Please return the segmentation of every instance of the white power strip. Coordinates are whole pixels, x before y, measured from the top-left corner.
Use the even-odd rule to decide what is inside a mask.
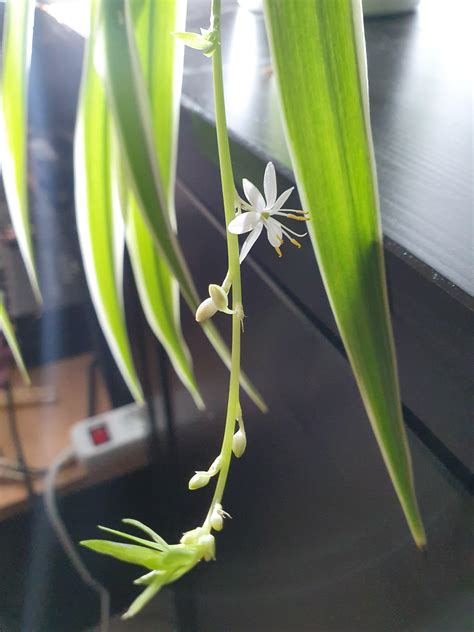
[[[77,423],[71,428],[71,440],[74,454],[87,469],[95,469],[110,465],[117,461],[125,459],[133,459],[145,452],[150,432],[146,409],[144,405],[134,403],[129,405],[104,413]]]

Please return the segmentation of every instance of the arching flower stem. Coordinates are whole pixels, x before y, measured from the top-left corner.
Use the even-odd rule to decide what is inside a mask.
[[[224,435],[221,450],[221,465],[213,497],[203,528],[211,532],[211,517],[216,506],[222,502],[224,492],[232,456],[232,446],[236,420],[240,408],[239,397],[240,362],[241,340],[241,320],[243,313],[238,237],[226,231],[228,255],[228,279],[232,279],[232,342],[231,365],[228,401]],[[211,12],[211,27],[214,31],[215,37],[214,51],[212,57],[215,115],[222,188],[226,226],[234,219],[235,200],[235,191],[226,118],[222,65],[221,42],[221,27],[220,18],[221,4],[220,0],[213,0]]]

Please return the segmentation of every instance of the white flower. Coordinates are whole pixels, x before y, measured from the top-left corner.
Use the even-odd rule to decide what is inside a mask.
[[[269,162],[266,168],[263,182],[265,198],[255,186],[247,179],[243,179],[243,188],[248,201],[241,200],[241,207],[245,211],[235,217],[228,225],[229,232],[236,234],[242,234],[250,232],[241,249],[240,258],[241,264],[262,232],[263,227],[266,228],[268,240],[275,249],[280,258],[282,255],[280,248],[283,243],[283,236],[287,237],[292,244],[299,248],[301,244],[291,236],[304,237],[307,233],[299,234],[283,225],[274,216],[280,216],[299,221],[304,221],[310,218],[304,211],[283,209],[284,204],[295,187],[292,187],[284,192],[277,198],[277,186],[275,170],[273,163]]]

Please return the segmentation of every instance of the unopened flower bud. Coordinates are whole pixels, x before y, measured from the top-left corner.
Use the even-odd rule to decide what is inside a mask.
[[[220,454],[214,461],[209,468],[208,473],[211,477],[215,475],[220,471],[222,458]]]
[[[218,309],[212,298],[207,298],[200,304],[196,311],[195,318],[196,322],[202,322],[214,316]]]
[[[218,513],[214,511],[213,512],[210,519],[210,523],[213,529],[217,531],[221,531],[223,528],[223,516]]]
[[[232,446],[232,450],[234,454],[239,459],[243,454],[246,448],[247,441],[245,432],[243,432],[241,428],[233,436]]]
[[[198,527],[194,529],[186,532],[185,532],[179,541],[183,544],[197,544],[200,537],[203,535],[204,531],[202,527]]]
[[[198,540],[198,544],[203,547],[203,556],[206,561],[215,560],[215,539],[213,535],[209,534],[201,535]]]
[[[207,485],[210,479],[209,473],[203,472],[196,472],[189,481],[188,486],[189,490],[195,490],[203,487]]]
[[[208,289],[209,291],[209,295],[218,310],[223,310],[227,309],[228,305],[228,297],[226,293],[222,287],[216,284],[210,284]]]
[[[212,511],[210,518],[210,523],[213,529],[217,531],[221,531],[223,527],[223,523],[224,513],[222,509],[222,505],[220,503],[216,503]]]

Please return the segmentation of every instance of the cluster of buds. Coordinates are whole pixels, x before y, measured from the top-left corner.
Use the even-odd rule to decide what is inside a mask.
[[[198,307],[196,311],[195,318],[197,322],[202,322],[214,316],[217,311],[220,311],[227,314],[233,314],[233,311],[228,308],[228,289],[226,290],[225,286],[221,286],[216,284],[210,284],[208,288],[209,298],[205,299]]]
[[[210,561],[215,559],[215,537],[207,531],[204,527],[199,527],[184,533],[179,543],[189,546],[200,547],[202,558],[206,561]]]
[[[205,486],[209,483],[209,480],[219,472],[221,467],[221,455],[219,455],[214,461],[211,465],[207,471],[196,471],[194,475],[191,478],[188,484],[188,488],[191,490],[195,490],[201,488]]]

